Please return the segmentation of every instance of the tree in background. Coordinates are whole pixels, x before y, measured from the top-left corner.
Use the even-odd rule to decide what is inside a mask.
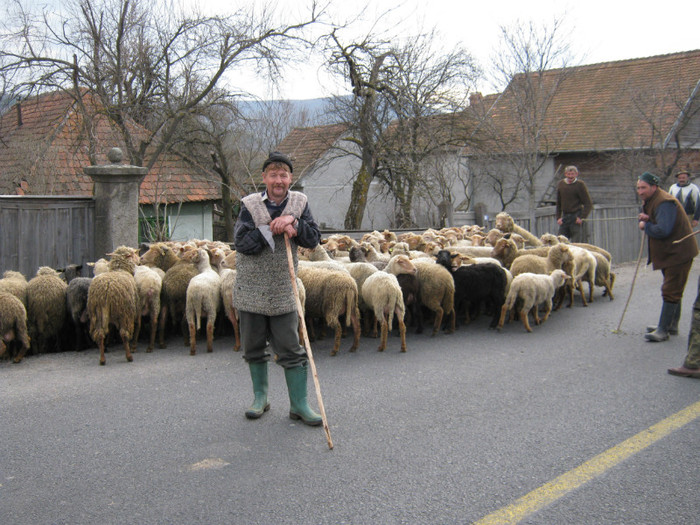
[[[565,121],[555,121],[549,112],[551,104],[570,74],[567,67],[572,59],[562,19],[555,18],[551,25],[536,26],[533,22],[516,24],[511,27],[501,27],[501,45],[494,59],[492,74],[500,86],[507,86],[490,112],[485,112],[479,132],[484,139],[476,155],[477,162],[498,161],[503,171],[475,175],[482,177],[481,183],[495,191],[504,207],[518,199],[521,191],[526,193],[531,225],[535,223],[534,214],[538,203],[536,184],[540,173],[551,153],[555,151],[565,136]]]

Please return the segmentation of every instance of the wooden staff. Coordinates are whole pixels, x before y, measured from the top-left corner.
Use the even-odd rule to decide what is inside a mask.
[[[323,427],[326,434],[329,449],[333,450],[333,444],[330,433],[320,389],[320,385],[311,348],[305,323],[304,315],[298,291],[293,263],[293,256],[289,237],[286,232],[284,235],[290,276],[300,320],[300,324],[304,342],[314,382],[319,409],[321,414]]]
[[[688,234],[680,239],[673,241],[672,244],[677,244],[691,237],[700,233],[700,230]]]
[[[628,307],[630,302],[637,276],[641,260],[642,260],[643,252],[646,236],[644,231],[642,231],[642,236],[641,240],[640,249],[634,273],[629,294],[621,316],[617,329],[612,332],[615,333],[620,333],[621,326]]]

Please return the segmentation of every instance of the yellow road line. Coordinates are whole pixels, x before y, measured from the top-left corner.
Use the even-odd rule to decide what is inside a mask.
[[[684,409],[600,454],[576,468],[560,476],[520,498],[510,505],[496,511],[475,522],[474,525],[497,525],[514,524],[549,505],[578,487],[599,476],[622,461],[635,454],[680,428],[700,417],[700,400]]]

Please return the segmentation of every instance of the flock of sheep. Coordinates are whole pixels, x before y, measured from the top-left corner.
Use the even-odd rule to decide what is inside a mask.
[[[315,250],[298,249],[297,286],[310,338],[314,341],[316,329],[334,329],[333,356],[338,352],[344,330],[353,329],[351,352],[357,349],[362,334],[380,338],[379,351],[385,350],[396,317],[402,353],[406,351],[407,324],[421,334],[425,315],[431,316],[433,336],[443,328],[452,333],[458,321],[465,324],[484,312],[492,317],[490,326],[501,330],[507,319],[518,316],[527,331],[531,332],[530,315],[538,325],[568,298],[568,307],[574,303],[574,292],[578,290],[584,307],[593,299],[594,286],[602,286],[611,301],[615,274],[611,273],[611,254],[590,244],[573,243],[548,233],[539,238],[515,224],[507,213],[498,214],[494,229],[487,232],[476,226],[454,227],[398,235],[389,231],[368,233],[358,241],[346,235],[330,235]],[[212,352],[215,329],[234,329],[235,351],[240,349],[237,313],[233,306],[236,276],[235,253],[228,244],[208,241],[153,243],[141,256],[136,248],[122,246],[93,265],[94,277],[79,277],[74,267],[60,271],[43,266],[29,282],[20,272],[6,271],[0,281],[0,355],[19,363],[30,348],[35,353],[71,349],[80,350],[88,346],[87,333],[100,350],[100,365],[105,365],[105,349],[110,337],[121,339],[127,360],[131,362],[144,320],[149,329],[147,352],[153,351],[157,335],[161,349],[166,346],[166,335],[182,335],[191,355],[196,355],[196,338],[206,317],[207,352]],[[587,295],[582,283],[588,282]]]

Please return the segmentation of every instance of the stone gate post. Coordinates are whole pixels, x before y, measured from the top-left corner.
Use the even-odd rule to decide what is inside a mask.
[[[84,171],[94,182],[95,218],[94,230],[95,240],[95,249],[97,257],[103,257],[121,245],[138,247],[139,187],[148,170],[147,168],[120,164],[123,157],[122,151],[118,148],[112,148],[107,155],[111,164],[85,167]]]

